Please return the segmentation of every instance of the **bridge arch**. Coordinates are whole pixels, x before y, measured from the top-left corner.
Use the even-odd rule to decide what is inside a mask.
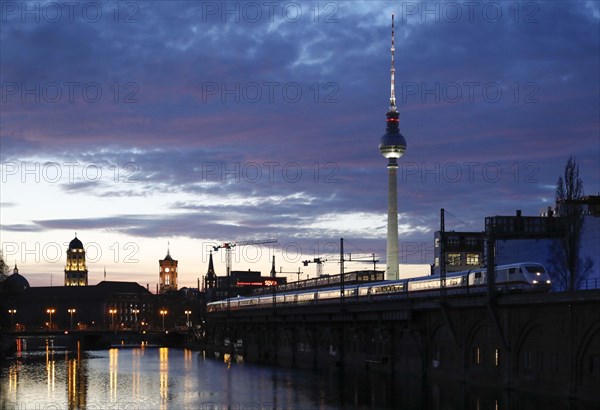
[[[453,371],[459,369],[459,361],[461,352],[459,347],[455,341],[451,331],[448,325],[441,321],[440,321],[435,324],[430,336],[430,361],[429,365],[434,369]]]
[[[500,376],[503,362],[503,356],[507,353],[503,351],[503,345],[497,331],[488,320],[483,319],[473,323],[469,331],[464,347],[464,357],[465,368],[472,378],[476,378],[483,377],[489,379],[494,379]]]
[[[584,334],[577,348],[576,359],[576,384],[582,386],[596,389],[600,388],[600,319],[590,325]]]

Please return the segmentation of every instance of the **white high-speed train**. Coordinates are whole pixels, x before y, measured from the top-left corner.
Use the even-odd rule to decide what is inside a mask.
[[[207,312],[215,312],[226,310],[269,308],[275,305],[295,305],[321,303],[338,303],[342,295],[341,287],[333,287],[310,289],[256,296],[238,297],[208,303]],[[441,285],[441,279],[439,275],[399,280],[374,282],[344,286],[344,301],[349,302],[356,302],[395,298],[427,296],[439,292]],[[547,272],[542,264],[528,262],[497,266],[495,272],[495,281],[497,290],[503,292],[526,291],[526,292],[549,291],[551,287],[551,281]],[[446,294],[452,294],[485,292],[487,284],[487,268],[480,268],[467,271],[446,274]]]

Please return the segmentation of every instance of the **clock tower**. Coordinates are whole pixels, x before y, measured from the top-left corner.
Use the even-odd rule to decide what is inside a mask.
[[[65,273],[64,284],[66,286],[88,286],[88,271],[86,265],[85,251],[82,242],[76,237],[69,243],[69,247],[67,251],[67,261],[64,272]]]
[[[159,260],[159,293],[165,293],[169,291],[177,291],[177,269],[178,261],[173,259],[170,254],[169,249],[166,256],[163,260]]]

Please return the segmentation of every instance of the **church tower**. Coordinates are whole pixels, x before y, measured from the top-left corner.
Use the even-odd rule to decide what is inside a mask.
[[[215,287],[216,287],[217,278],[215,273],[213,261],[212,252],[210,252],[208,268],[207,274],[205,277],[205,289],[211,289]]]
[[[177,269],[178,261],[173,259],[170,254],[169,248],[167,254],[163,260],[159,260],[159,294],[165,293],[169,291],[177,291],[177,278],[178,274]]]
[[[65,277],[64,286],[88,286],[88,271],[86,266],[85,251],[82,242],[76,237],[69,243],[69,247],[67,251],[67,260],[65,268]]]

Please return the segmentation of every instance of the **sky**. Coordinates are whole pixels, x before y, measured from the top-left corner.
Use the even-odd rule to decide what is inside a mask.
[[[485,216],[513,215],[517,209],[534,216],[553,205],[556,182],[571,154],[577,159],[586,194],[600,193],[600,7],[597,1],[460,2],[294,1],[254,2],[188,1],[54,2],[1,1],[0,6],[0,143],[1,179],[0,239],[4,255],[34,286],[63,285],[67,243],[77,235],[87,250],[90,285],[106,279],[136,281],[154,287],[158,281],[158,261],[169,251],[179,262],[179,286],[193,286],[206,273],[210,248],[224,242],[277,238],[277,245],[237,247],[231,269],[269,272],[273,255],[277,270],[315,276],[316,265],[302,266],[302,260],[324,257],[324,273],[337,274],[340,237],[348,254],[376,254],[381,269],[386,260],[387,168],[377,146],[385,130],[385,114],[389,106],[391,14],[395,14],[396,99],[407,148],[398,168],[398,189],[400,261],[407,264],[433,263],[433,232],[439,229],[440,207],[446,210],[446,230],[483,231]],[[214,254],[217,275],[225,274],[223,251]],[[346,271],[373,266],[347,262]]]

